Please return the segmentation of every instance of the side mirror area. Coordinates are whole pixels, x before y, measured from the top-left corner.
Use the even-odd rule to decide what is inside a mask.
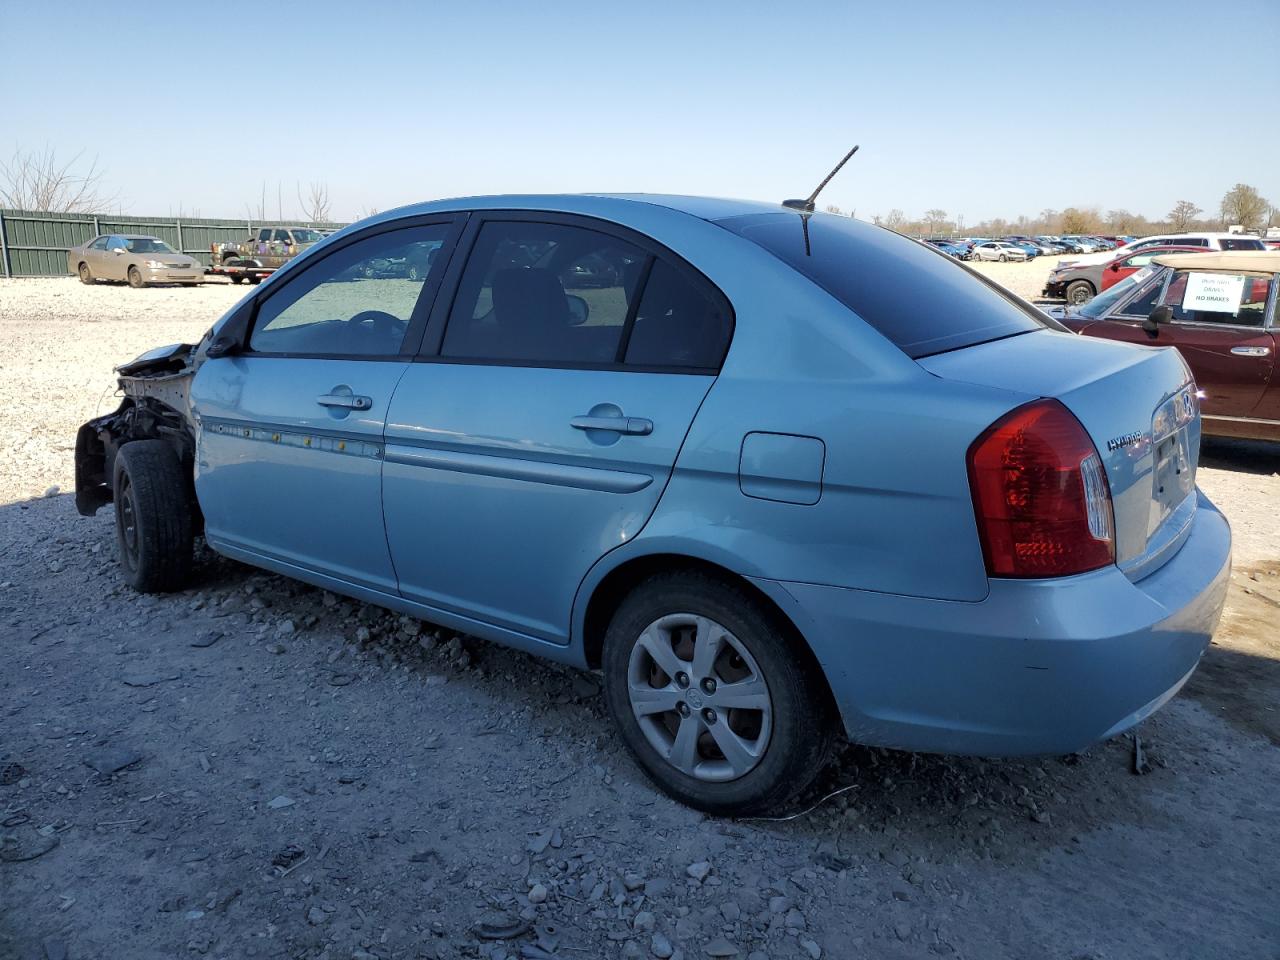
[[[249,328],[255,305],[254,299],[250,298],[244,303],[215,331],[210,331],[211,335],[203,349],[205,357],[213,359],[235,355],[243,350],[248,340]]]
[[[1166,305],[1161,305],[1154,308],[1142,324],[1143,329],[1148,333],[1154,335],[1158,334],[1159,325],[1163,323],[1169,323],[1172,319],[1172,310],[1170,306]]]
[[[1117,263],[1113,263],[1110,267],[1111,272],[1118,272],[1121,266]]]

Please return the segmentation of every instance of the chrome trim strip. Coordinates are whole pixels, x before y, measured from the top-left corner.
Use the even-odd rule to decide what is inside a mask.
[[[385,449],[386,462],[502,478],[618,493],[634,493],[653,483],[653,476],[604,469],[483,454],[477,454],[399,444],[386,444]]]
[[[1264,424],[1271,425],[1277,423],[1277,421],[1258,418],[1226,416],[1222,415],[1202,414],[1202,419],[1206,419],[1235,422]]]

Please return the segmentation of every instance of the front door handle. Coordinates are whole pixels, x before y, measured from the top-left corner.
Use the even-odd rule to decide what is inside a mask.
[[[1270,354],[1270,348],[1265,346],[1236,346],[1231,348],[1231,354],[1240,356],[1263,357]]]
[[[569,422],[574,429],[610,431],[631,435],[650,435],[654,429],[652,421],[644,418],[613,416],[588,416],[576,416]]]
[[[367,410],[372,407],[372,398],[360,395],[326,394],[316,398],[316,402],[323,406],[334,408],[342,408],[354,410]]]

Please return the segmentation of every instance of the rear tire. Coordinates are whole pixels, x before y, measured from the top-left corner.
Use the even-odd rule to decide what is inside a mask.
[[[1068,285],[1065,292],[1065,299],[1069,305],[1078,306],[1090,300],[1095,294],[1092,284],[1085,280],[1075,280]]]
[[[117,542],[123,576],[129,586],[142,593],[167,592],[183,588],[189,578],[193,557],[192,507],[189,481],[175,452],[165,441],[151,439],[130,442],[121,447],[116,456],[113,477]]]
[[[145,283],[139,270],[135,266],[130,266],[127,275],[127,281],[130,287],[137,289],[143,287]]]
[[[87,263],[80,263],[78,269],[78,274],[80,282],[87,285],[91,285],[95,282]]]
[[[229,278],[233,284],[239,285],[243,282],[244,278],[243,276],[235,274],[230,274]]]
[[[791,628],[741,585],[696,572],[660,574],[641,583],[618,606],[605,637],[602,657],[607,707],[624,741],[648,776],[670,796],[692,807],[717,815],[742,815],[777,810],[809,786],[827,762],[833,742],[834,712],[816,663]],[[682,733],[688,733],[684,762],[680,763]]]

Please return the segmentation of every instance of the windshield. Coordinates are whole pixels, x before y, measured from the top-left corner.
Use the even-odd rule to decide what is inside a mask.
[[[126,242],[126,249],[135,253],[176,253],[176,251],[165,242],[154,238],[128,238]]]
[[[732,217],[715,221],[720,226],[760,245],[832,295],[910,356],[917,358],[1050,326],[1048,319],[987,283],[949,257],[894,232],[847,217],[779,212]]]
[[[308,229],[303,229],[293,228],[292,231],[295,243],[315,243],[320,241],[325,236],[320,231]]]
[[[1092,319],[1097,319],[1109,312],[1110,308],[1131,293],[1137,285],[1146,283],[1154,272],[1152,268],[1144,268],[1125,278],[1089,301],[1079,308],[1079,315]]]

